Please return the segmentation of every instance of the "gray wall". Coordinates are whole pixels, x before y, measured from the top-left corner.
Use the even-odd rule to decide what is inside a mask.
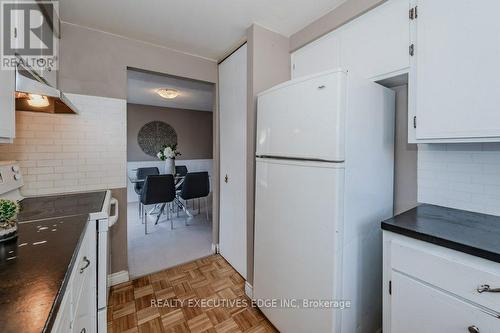
[[[127,161],[140,161],[157,160],[157,159],[144,153],[139,146],[137,142],[137,135],[142,126],[151,121],[158,120],[169,124],[176,130],[178,141],[178,150],[183,154],[176,159],[180,160],[203,159],[212,159],[213,155],[213,116],[212,112],[180,109],[134,104],[129,103],[127,106]]]
[[[253,281],[254,253],[253,255],[254,235],[254,214],[255,172],[255,142],[257,106],[256,107],[257,94],[275,85],[290,79],[290,66],[289,39],[276,33],[256,25],[252,25],[247,31],[248,87],[247,110],[247,273],[247,279],[251,285]]]
[[[60,70],[58,78],[61,89],[66,92],[127,99],[127,67],[135,68],[215,83],[217,79],[217,65],[215,61],[194,56],[170,49],[85,28],[66,23],[62,23],[62,37],[60,43],[61,58],[60,63]]]
[[[408,89],[407,85],[396,87],[392,89],[396,92],[396,117],[395,140],[395,157],[394,180],[394,214],[398,214],[417,206],[417,154],[418,152],[416,144],[408,144],[407,136],[408,134]]]
[[[212,60],[194,56],[166,48],[66,23],[62,23],[61,30],[60,53],[60,69],[58,75],[59,85],[64,92],[127,99],[127,67],[131,67],[210,82],[217,83],[217,63]],[[116,272],[128,269],[127,248],[127,231],[126,188],[113,189],[113,195],[117,195],[121,205],[119,222],[110,230],[111,242],[111,250],[113,254],[112,271]],[[215,221],[218,215],[218,198],[214,196],[214,205],[213,212]],[[218,183],[218,164],[214,162],[214,182]]]
[[[308,43],[320,37],[363,14],[373,8],[388,0],[348,0],[336,8],[310,24],[290,37],[290,51],[294,51]]]

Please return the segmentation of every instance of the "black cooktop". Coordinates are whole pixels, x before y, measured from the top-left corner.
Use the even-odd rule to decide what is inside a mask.
[[[21,222],[46,219],[48,218],[72,216],[84,214],[88,214],[92,212],[101,212],[106,193],[105,191],[100,191],[98,192],[94,192],[70,194],[51,196],[47,196],[26,198],[21,201],[21,211],[18,216],[18,221]]]
[[[55,318],[52,314],[57,312],[64,293],[69,275],[74,264],[76,254],[83,236],[88,217],[83,215],[73,217],[50,219],[39,221],[22,223],[18,225],[18,238],[0,244],[0,332],[7,333],[30,333],[49,332]]]
[[[105,197],[106,191],[26,198],[21,201],[21,211],[18,217],[18,238],[0,244],[0,333],[29,333],[50,332],[70,275],[88,220],[89,213],[101,212]]]

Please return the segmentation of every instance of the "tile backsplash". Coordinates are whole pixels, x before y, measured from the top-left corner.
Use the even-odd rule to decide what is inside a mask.
[[[15,160],[19,161],[25,184],[22,189],[23,195],[36,195],[67,192],[126,187],[126,100],[82,95],[68,94],[67,96],[78,109],[80,113],[76,115],[64,114],[51,114],[31,112],[16,112],[16,138],[13,144],[0,145],[0,160]]]
[[[500,143],[482,143],[472,144],[422,144],[418,146],[418,201],[422,203],[428,203],[489,214],[500,215]]]

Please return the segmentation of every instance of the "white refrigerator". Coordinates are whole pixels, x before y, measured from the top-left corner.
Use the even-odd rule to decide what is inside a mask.
[[[382,265],[380,221],[392,216],[393,201],[394,127],[394,92],[370,81],[356,77],[341,69],[285,82],[258,95],[257,129],[253,297],[265,315],[283,333],[324,332],[374,332],[381,327],[382,309]]]

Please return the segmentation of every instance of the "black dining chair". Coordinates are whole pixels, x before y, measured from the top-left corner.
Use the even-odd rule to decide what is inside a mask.
[[[156,223],[157,224],[160,216],[165,212],[165,207],[170,205],[174,200],[176,196],[174,176],[170,174],[164,175],[153,175],[147,176],[140,196],[140,202],[143,206],[143,213],[142,217],[145,225],[145,234],[147,234],[147,215],[145,205],[162,204]],[[170,215],[171,229],[173,229],[173,219]],[[167,219],[168,219],[170,211],[169,207],[167,207]]]
[[[143,168],[137,168],[136,173],[136,178],[139,180],[145,179],[147,176],[152,175],[159,175],[159,169],[156,167],[145,167]],[[140,197],[144,183],[145,182],[138,182],[134,184],[134,189],[139,199],[139,205],[138,209],[139,217],[140,219],[142,215],[142,210],[143,208],[140,202]]]
[[[179,194],[179,197],[184,200],[187,205],[188,200],[204,198],[205,204],[205,208],[207,221],[209,220],[208,205],[208,196],[210,191],[209,178],[208,172],[192,172],[194,173],[189,173],[185,176],[182,188]]]
[[[175,169],[176,175],[184,177],[188,172],[187,166],[183,165],[179,165],[181,166],[176,166]]]

